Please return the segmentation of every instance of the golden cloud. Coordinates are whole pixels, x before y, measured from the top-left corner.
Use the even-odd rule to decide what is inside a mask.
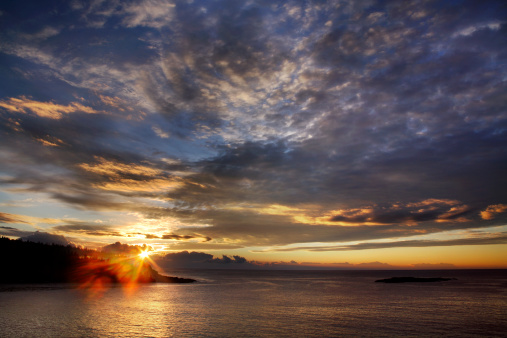
[[[464,217],[459,217],[459,215],[464,213],[470,209],[471,208],[467,205],[458,205],[460,206],[456,206],[452,207],[444,213],[438,216],[436,222],[442,223],[443,222],[451,222],[449,221],[458,222],[465,222],[469,221],[469,219]]]
[[[492,205],[488,206],[485,210],[480,212],[482,219],[487,220],[491,220],[495,218],[496,214],[501,213],[507,211],[507,204],[498,204],[496,205]]]
[[[263,204],[246,204],[230,205],[225,209],[233,211],[248,212],[264,215],[285,216],[294,223],[310,225],[341,226],[351,227],[358,226],[379,226],[389,224],[401,224],[407,226],[413,226],[423,222],[452,223],[465,222],[470,220],[464,216],[471,210],[469,206],[460,202],[455,200],[437,199],[427,199],[422,201],[413,203],[393,203],[392,205],[382,207],[374,204],[356,208],[324,210],[320,206],[311,204],[299,205],[296,207],[277,204],[261,205]]]
[[[0,212],[0,223],[22,223],[31,225],[42,224],[59,224],[65,220],[50,218],[43,218],[39,217],[22,215],[18,214],[13,214]]]
[[[130,179],[120,179],[113,182],[109,182],[102,184],[98,184],[94,185],[94,186],[103,190],[111,191],[126,192],[148,192],[161,191],[165,190],[174,189],[183,186],[182,182],[172,179],[162,179],[142,180],[142,181]]]
[[[79,164],[79,167],[87,171],[104,176],[113,177],[118,177],[122,175],[133,175],[146,176],[150,177],[157,176],[164,173],[160,170],[156,169],[146,166],[134,164],[127,164],[114,161],[107,160],[101,157],[96,157],[98,164],[91,164],[85,163]]]
[[[84,163],[77,165],[86,171],[100,175],[109,179],[109,182],[94,184],[94,187],[104,190],[122,192],[152,192],[173,189],[183,186],[180,178],[166,177],[163,171],[143,165],[122,163],[115,161],[107,160],[97,156],[98,163],[94,164]],[[124,178],[130,175],[139,176],[140,179]]]
[[[68,105],[62,105],[51,102],[42,102],[29,99],[22,95],[20,98],[10,98],[6,100],[0,101],[0,107],[16,113],[26,113],[30,111],[40,117],[55,119],[61,119],[65,113],[66,114],[77,112],[83,112],[89,114],[94,114],[99,112],[92,108],[81,104],[77,102],[72,102]]]
[[[60,139],[52,137],[48,137],[44,138],[36,138],[37,141],[41,143],[45,146],[49,146],[56,147],[60,146],[65,143],[65,142]]]
[[[374,211],[370,208],[339,210],[332,210],[323,214],[320,207],[313,205],[308,205],[297,207],[293,207],[275,204],[265,206],[259,205],[237,206],[231,206],[227,208],[228,210],[247,211],[254,212],[265,215],[288,216],[292,218],[293,222],[310,225],[350,226],[367,225],[377,225],[381,223],[369,222],[347,222],[331,221],[331,218],[339,214],[347,214],[348,217],[368,214]]]
[[[126,104],[123,100],[118,97],[112,97],[103,95],[99,95],[100,100],[105,104],[115,108],[121,111],[122,111],[126,110],[122,107],[125,106],[126,106]]]
[[[447,205],[451,206],[460,204],[460,202],[456,200],[443,199],[439,199],[431,198],[432,199],[427,199],[419,202],[406,204],[406,206],[411,208],[414,207],[423,207],[433,205]]]

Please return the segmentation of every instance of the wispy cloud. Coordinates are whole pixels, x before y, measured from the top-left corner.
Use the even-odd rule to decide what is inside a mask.
[[[40,117],[54,119],[61,119],[64,114],[79,112],[90,114],[95,114],[99,112],[90,107],[82,105],[81,103],[73,102],[66,106],[50,102],[41,102],[29,99],[23,96],[19,98],[10,98],[7,100],[0,101],[0,107],[15,113],[26,113],[29,111]]]
[[[507,233],[499,233],[492,235],[486,235],[478,237],[453,239],[451,240],[411,240],[382,242],[367,242],[358,244],[346,245],[341,245],[325,246],[327,245],[282,248],[270,249],[266,251],[293,251],[304,250],[317,252],[320,251],[344,251],[357,250],[380,249],[384,248],[417,247],[453,246],[470,245],[482,245],[503,244],[507,243]]]
[[[103,158],[97,158],[97,163],[93,164],[83,163],[78,165],[85,171],[99,175],[105,180],[101,183],[96,183],[95,186],[100,189],[111,191],[130,192],[154,192],[162,190],[167,190],[174,189],[182,185],[180,181],[176,176],[172,178],[165,176],[163,171],[148,166],[133,164],[127,164],[114,161],[109,161]]]

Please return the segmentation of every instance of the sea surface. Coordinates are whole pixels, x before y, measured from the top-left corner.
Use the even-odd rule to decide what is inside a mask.
[[[46,285],[0,286],[0,337],[341,337],[345,336],[376,337],[507,337],[507,270],[388,271],[251,271],[229,270],[187,270],[170,272],[173,276],[195,278],[199,282],[191,284],[151,284],[130,288],[112,286],[102,290],[83,290],[55,284]],[[387,284],[373,281],[394,276],[437,277],[458,278],[447,282]]]

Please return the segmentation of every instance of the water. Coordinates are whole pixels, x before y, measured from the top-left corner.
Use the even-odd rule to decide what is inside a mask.
[[[388,337],[403,336],[486,337],[507,337],[507,270],[439,271],[249,271],[224,270],[173,272],[177,276],[199,279],[196,284],[148,284],[129,291],[121,287],[111,287],[100,295],[62,285],[42,285],[11,288],[0,286],[0,337],[269,337],[318,337],[355,336]],[[390,284],[373,283],[377,279],[406,275],[426,277],[455,277],[459,280],[436,283]]]

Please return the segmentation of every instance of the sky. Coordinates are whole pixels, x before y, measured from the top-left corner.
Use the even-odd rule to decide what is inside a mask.
[[[151,246],[166,266],[202,266],[205,262],[230,266],[370,268],[507,268],[507,4],[503,1],[249,1],[77,0],[67,1],[1,1],[0,7],[0,235],[16,238],[44,236],[96,249],[115,242]]]

